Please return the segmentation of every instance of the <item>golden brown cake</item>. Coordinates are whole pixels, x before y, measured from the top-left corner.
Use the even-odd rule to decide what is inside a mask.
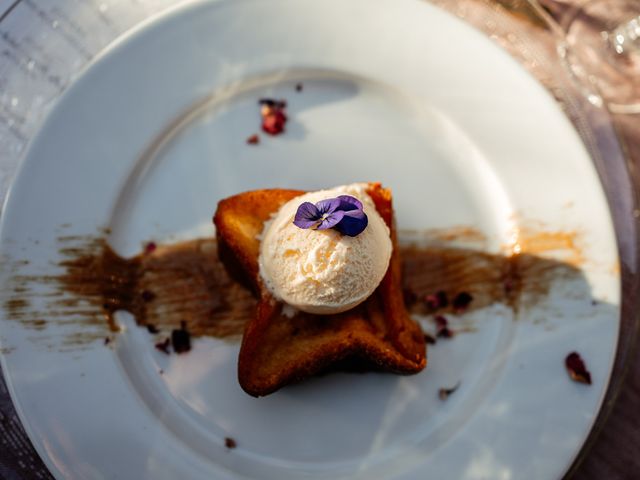
[[[291,316],[283,314],[284,304],[275,300],[260,279],[258,259],[260,248],[259,236],[262,232],[264,224],[284,203],[305,193],[301,191],[277,189],[251,191],[230,197],[220,202],[214,217],[221,258],[230,273],[250,287],[259,299],[255,318],[247,323],[244,333],[238,363],[238,376],[241,387],[250,395],[261,396],[269,394],[286,385],[351,362],[363,365],[368,369],[404,374],[417,373],[426,367],[426,350],[424,336],[418,324],[410,318],[404,304],[401,282],[401,267],[390,191],[372,183],[366,189],[378,212],[390,230],[393,250],[387,271],[379,286],[367,300],[346,312],[330,315],[321,315],[297,312]]]

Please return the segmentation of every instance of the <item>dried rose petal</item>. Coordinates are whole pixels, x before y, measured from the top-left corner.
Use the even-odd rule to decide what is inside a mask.
[[[181,328],[173,330],[171,334],[171,339],[173,346],[174,351],[179,354],[187,352],[191,350],[190,333],[186,329],[186,323],[181,321]]]
[[[435,344],[436,342],[436,338],[431,335],[432,334],[424,333],[424,338],[426,343],[431,344]]]
[[[444,327],[437,332],[437,336],[439,337],[446,338],[452,338],[454,335],[453,331],[448,328],[449,327]]]
[[[262,117],[262,130],[271,135],[277,135],[284,132],[284,128],[287,121],[287,117],[285,111],[286,105],[286,101],[282,100],[275,100],[266,98],[259,101],[261,108],[260,112]]]
[[[444,401],[445,400],[453,393],[459,388],[461,382],[459,380],[453,387],[449,388],[440,388],[438,394],[440,399]]]
[[[434,319],[435,319],[437,329],[436,334],[437,337],[449,338],[453,337],[453,332],[449,329],[448,325],[448,321],[445,317],[441,315],[437,315]]]
[[[168,355],[170,354],[170,350],[169,349],[171,342],[170,338],[166,338],[164,341],[156,343],[155,346],[156,349]]]
[[[426,294],[424,301],[426,306],[431,310],[437,310],[439,307],[439,303],[437,298],[435,294],[428,294],[427,296]]]
[[[571,379],[577,382],[588,384],[591,385],[591,374],[587,369],[585,364],[581,357],[578,353],[574,351],[567,355],[565,359],[565,365]]]
[[[153,324],[146,324],[145,326],[150,334],[155,334],[159,333],[159,331],[157,327]]]
[[[153,242],[149,242],[145,244],[144,251],[145,254],[150,254],[155,251],[157,247],[156,243]]]
[[[259,143],[260,139],[258,135],[257,134],[253,134],[246,139],[246,143],[250,145],[255,145]]]
[[[466,309],[469,305],[473,299],[472,295],[467,292],[460,292],[453,300],[452,305],[456,311],[461,311]]]
[[[263,131],[271,135],[277,135],[283,133],[284,129],[287,119],[286,115],[280,111],[274,111],[266,115],[263,115],[262,127]]]
[[[448,297],[445,291],[441,290],[433,294],[425,295],[425,303],[428,308],[432,310],[436,310],[438,309],[445,308],[449,305]]]
[[[233,438],[229,437],[225,437],[225,444],[226,448],[230,449],[234,449],[237,447],[237,443]]]

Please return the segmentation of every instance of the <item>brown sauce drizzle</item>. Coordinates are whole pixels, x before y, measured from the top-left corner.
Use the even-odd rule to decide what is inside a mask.
[[[249,291],[231,279],[218,258],[216,242],[211,239],[200,239],[168,245],[161,245],[149,253],[143,253],[129,259],[120,258],[104,241],[98,251],[89,252],[62,262],[67,272],[59,277],[63,289],[79,296],[105,312],[112,330],[118,331],[113,316],[114,311],[123,310],[131,312],[140,326],[150,325],[161,331],[169,331],[179,326],[183,320],[193,336],[205,335],[223,338],[241,335],[246,321],[252,317],[256,302]]]
[[[438,291],[444,291],[451,297],[462,292],[472,293],[473,299],[467,310],[479,309],[500,302],[508,305],[517,312],[521,306],[533,304],[549,293],[553,280],[560,278],[577,278],[582,274],[578,269],[568,264],[526,253],[511,255],[491,254],[470,249],[438,247],[407,247],[402,250],[404,285],[418,299]],[[423,314],[429,313],[424,302],[416,301],[411,309],[412,313]]]
[[[188,330],[194,336],[238,339],[242,334],[246,321],[253,317],[256,302],[248,290],[230,278],[218,257],[215,239],[200,239],[159,246],[127,259],[116,254],[103,238],[63,237],[59,275],[22,275],[19,268],[25,262],[15,262],[10,291],[5,297],[4,306],[10,317],[30,328],[43,330],[48,322],[90,326],[86,332],[79,328],[64,339],[67,346],[81,346],[108,335],[105,325],[113,332],[119,331],[113,313],[123,309],[133,314],[138,324],[165,335],[185,322]],[[532,236],[519,242],[522,247],[533,246],[531,254],[522,248],[521,253],[512,255],[492,254],[470,248],[459,248],[446,245],[460,236],[480,242],[485,238],[469,228],[439,233],[431,246],[401,246],[405,287],[419,299],[442,289],[451,296],[463,291],[471,293],[474,299],[468,309],[478,309],[500,301],[517,310],[525,302],[534,302],[548,293],[552,281],[560,277],[577,277],[582,275],[575,263],[581,257],[572,234],[560,233],[552,235],[546,232],[539,242]],[[569,262],[559,262],[539,256],[546,250],[570,249]],[[428,313],[423,301],[417,301],[410,307],[414,314]],[[43,290],[37,285],[45,285],[48,289]]]

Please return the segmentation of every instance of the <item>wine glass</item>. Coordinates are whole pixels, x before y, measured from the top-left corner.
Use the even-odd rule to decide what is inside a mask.
[[[596,105],[606,103],[611,111],[618,113],[640,113],[640,0],[583,0],[569,4],[564,2],[543,0],[543,4],[552,11],[565,35],[565,43],[559,50],[571,73],[581,84],[589,100]]]

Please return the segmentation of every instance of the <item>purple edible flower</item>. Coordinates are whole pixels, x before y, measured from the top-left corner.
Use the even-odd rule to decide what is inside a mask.
[[[337,230],[344,235],[351,236],[356,236],[366,228],[368,224],[368,218],[364,212],[362,203],[356,198],[346,195],[342,195],[337,197],[340,201],[339,209],[343,211],[344,215],[341,221],[336,226]]]
[[[319,201],[315,205],[309,202],[305,202],[300,205],[295,215],[294,224],[300,228],[307,229],[311,228],[321,230],[332,228],[340,222],[344,216],[344,211],[338,209],[340,205],[340,200],[336,198]]]
[[[315,204],[308,202],[302,203],[298,208],[293,223],[300,228],[305,229],[316,229],[321,230],[334,228],[344,235],[351,236],[356,236],[362,232],[368,224],[368,220],[367,216],[364,212],[362,203],[357,199],[351,196],[345,195],[338,196],[340,197],[323,200]]]

